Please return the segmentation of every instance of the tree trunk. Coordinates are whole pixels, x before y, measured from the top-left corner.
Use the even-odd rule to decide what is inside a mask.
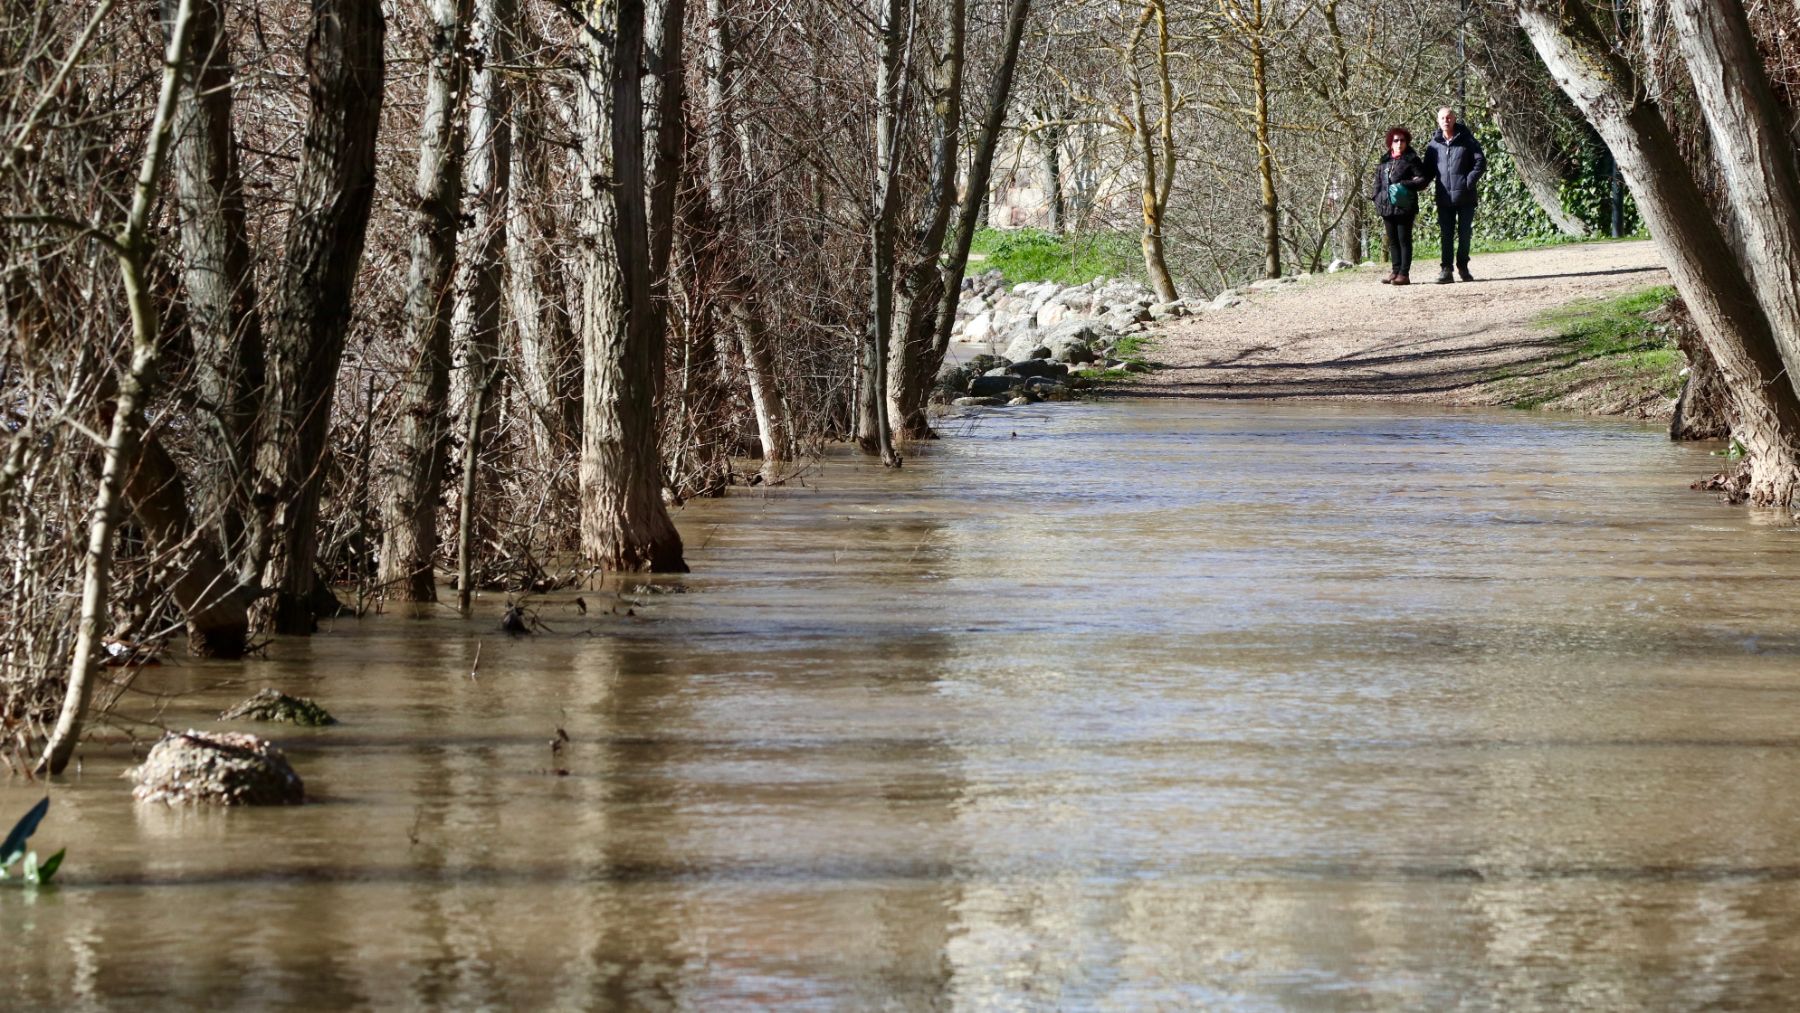
[[[1032,0],[1011,0],[1004,30],[1002,56],[991,83],[958,212],[954,241],[944,260],[934,339],[926,377],[934,379],[948,350],[974,234],[983,218],[993,161],[1008,110],[1020,47]]]
[[[157,582],[168,588],[187,623],[189,652],[198,657],[234,659],[242,657],[247,647],[252,590],[241,586],[214,538],[196,530],[185,494],[183,477],[177,465],[154,434],[147,434],[140,443],[136,464],[126,479],[124,493],[158,567]]]
[[[1132,34],[1126,53],[1129,84],[1133,102],[1137,154],[1140,164],[1140,190],[1142,223],[1141,246],[1149,285],[1164,302],[1177,300],[1178,294],[1167,265],[1163,231],[1163,221],[1173,168],[1174,156],[1172,140],[1172,85],[1167,62],[1168,30],[1163,0],[1147,0]],[[1148,105],[1137,59],[1144,35],[1153,20],[1157,24],[1158,44],[1157,60],[1163,99],[1159,128],[1154,136],[1148,116]],[[1157,157],[1159,139],[1162,145],[1161,160]]]
[[[661,362],[660,315],[651,305],[653,249],[644,170],[643,90],[639,67],[644,54],[645,14],[643,0],[589,1],[588,87],[581,90],[585,123],[583,188],[588,264],[582,315],[585,417],[581,471],[581,538],[584,555],[608,569],[685,572],[681,542],[664,506],[655,412]],[[658,57],[670,66],[679,66],[679,31],[662,34],[677,48]],[[659,92],[678,101],[678,88]],[[658,122],[673,124],[674,115],[662,115]],[[616,13],[616,24],[608,24],[608,13]],[[681,0],[666,0],[679,9]]]
[[[186,315],[193,346],[193,369],[199,400],[196,434],[209,474],[201,478],[201,525],[214,525],[226,553],[241,552],[245,512],[250,502],[255,431],[264,379],[262,332],[242,184],[232,126],[233,65],[219,0],[197,0],[190,29],[193,71],[184,77],[179,94],[170,163],[181,242]],[[174,0],[161,0],[165,32],[171,31],[178,3]]]
[[[894,449],[886,404],[888,358],[894,320],[895,234],[899,200],[898,144],[905,115],[902,107],[906,82],[903,72],[902,0],[881,0],[878,28],[881,52],[876,83],[875,156],[876,170],[870,218],[870,317],[863,336],[861,377],[859,381],[857,443],[864,454],[879,455],[888,468],[901,464]]]
[[[515,0],[475,0],[471,47],[478,56],[471,75],[468,126],[467,183],[470,200],[469,225],[472,238],[467,257],[461,262],[452,342],[460,351],[465,373],[462,483],[457,526],[457,584],[460,609],[468,610],[472,585],[473,547],[478,538],[481,480],[480,455],[495,421],[492,394],[497,375],[502,292],[502,270],[506,257],[506,228],[512,140],[508,93],[501,69],[511,62],[510,32],[518,14]]]
[[[522,89],[511,102],[512,144],[505,220],[507,269],[505,278],[509,315],[518,340],[518,376],[538,424],[534,429],[540,457],[548,461],[567,451],[579,454],[582,428],[582,358],[568,306],[580,307],[580,299],[566,300],[560,294],[575,286],[567,282],[561,261],[547,253],[560,247],[559,221],[544,198],[544,146],[532,140],[538,134],[532,119],[540,114],[528,101],[530,93]]]
[[[463,133],[458,115],[463,77],[462,41],[467,18],[462,0],[431,0],[424,113],[421,119],[412,212],[412,254],[405,301],[406,345],[414,355],[400,383],[398,431],[382,487],[381,508],[383,535],[378,581],[386,592],[403,601],[436,601],[437,505],[441,490],[449,430],[448,392],[451,361],[452,293],[462,188]]]
[[[115,539],[125,506],[124,487],[136,460],[147,422],[143,413],[155,385],[162,329],[155,301],[146,289],[146,269],[151,253],[148,228],[168,151],[180,83],[188,56],[195,0],[181,0],[169,21],[161,85],[154,117],[124,228],[109,244],[118,261],[131,319],[131,353],[128,368],[119,382],[109,434],[103,449],[102,473],[91,510],[80,607],[64,699],[39,767],[54,775],[62,773],[72,757],[90,707],[108,610]]]
[[[899,336],[890,350],[886,395],[889,430],[906,439],[922,439],[934,436],[925,415],[925,405],[938,365],[932,353],[943,281],[940,265],[944,240],[956,199],[956,181],[962,111],[966,18],[964,0],[946,0],[933,82],[934,149],[925,218],[916,228],[914,258],[902,271],[895,314]]]
[[[704,240],[726,280],[719,294],[737,335],[763,456],[763,476],[771,481],[779,478],[780,466],[792,459],[794,439],[787,406],[777,381],[773,340],[757,302],[756,283],[744,266],[742,254],[733,240],[733,226],[743,224],[730,206],[727,182],[731,160],[727,157],[734,142],[741,146],[739,163],[749,168],[751,156],[745,133],[735,114],[735,66],[730,13],[724,0],[707,0],[708,39],[703,70],[705,81],[707,157],[708,230]]]
[[[270,329],[266,396],[256,460],[258,513],[251,561],[267,560],[262,582],[276,593],[270,618],[276,633],[307,634],[314,629],[315,540],[330,411],[374,189],[374,153],[382,101],[384,22],[378,0],[314,0],[314,21],[307,48],[310,110]]]
[[[1046,213],[1046,232],[1060,235],[1064,228],[1065,206],[1061,167],[1061,150],[1064,128],[1056,126],[1045,128],[1039,132],[1039,141],[1042,146],[1043,187]]]
[[[1520,21],[1555,78],[1605,140],[1637,195],[1639,207],[1729,389],[1738,426],[1736,437],[1749,451],[1751,501],[1755,503],[1792,509],[1800,482],[1800,399],[1780,375],[1787,370],[1767,316],[1760,310],[1743,271],[1713,219],[1659,110],[1643,97],[1630,66],[1620,59],[1584,9],[1554,0],[1528,0],[1520,6]]]
[[[1713,141],[1713,153],[1724,173],[1726,202],[1741,238],[1742,257],[1759,305],[1767,317],[1788,368],[1788,382],[1800,393],[1800,174],[1796,168],[1796,149],[1767,78],[1742,5],[1734,0],[1667,0],[1677,30],[1673,33],[1684,57]]]
[[[1282,273],[1279,222],[1279,197],[1276,189],[1271,138],[1266,49],[1262,32],[1265,26],[1261,0],[1256,0],[1254,9],[1255,23],[1250,41],[1255,102],[1255,132],[1258,160],[1258,172],[1262,201],[1264,264],[1265,278],[1280,278]]]

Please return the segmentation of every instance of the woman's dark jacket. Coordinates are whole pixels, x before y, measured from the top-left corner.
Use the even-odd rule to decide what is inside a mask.
[[[1430,184],[1431,180],[1419,155],[1408,146],[1397,160],[1391,153],[1384,154],[1375,171],[1371,196],[1381,217],[1409,217],[1417,214],[1417,206],[1407,209],[1395,209],[1390,203],[1389,188],[1392,183],[1400,183],[1417,193]]]
[[[1438,204],[1470,209],[1477,204],[1477,185],[1486,168],[1485,153],[1479,141],[1468,127],[1459,123],[1454,128],[1452,137],[1446,140],[1440,131],[1435,132],[1425,151],[1424,160],[1427,173],[1436,181],[1435,199]]]

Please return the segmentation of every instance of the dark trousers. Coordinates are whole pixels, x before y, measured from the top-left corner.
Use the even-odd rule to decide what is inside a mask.
[[[1398,215],[1383,218],[1386,231],[1387,245],[1393,267],[1393,273],[1401,275],[1409,274],[1413,256],[1413,232],[1416,215]]]
[[[1454,207],[1439,203],[1437,207],[1440,229],[1441,268],[1448,272],[1453,266],[1465,268],[1469,265],[1473,220],[1475,207]]]

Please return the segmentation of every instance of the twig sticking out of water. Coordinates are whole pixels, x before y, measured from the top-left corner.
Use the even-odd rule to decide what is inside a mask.
[[[477,672],[479,664],[482,646],[482,641],[478,639],[475,654],[469,674],[470,681],[478,681]]]

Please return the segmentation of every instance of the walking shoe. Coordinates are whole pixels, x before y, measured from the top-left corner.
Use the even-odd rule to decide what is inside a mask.
[[[1462,282],[1471,282],[1475,280],[1468,269],[1467,265],[1458,266],[1458,274]]]
[[[1386,285],[1394,283],[1397,277],[1396,273],[1390,272],[1390,274],[1381,278],[1379,283]]]
[[[1408,274],[1397,274],[1391,283],[1396,286],[1405,286],[1410,284],[1410,280]]]
[[[1454,277],[1450,268],[1446,267],[1441,270],[1436,282],[1438,284],[1450,284],[1454,282]]]

